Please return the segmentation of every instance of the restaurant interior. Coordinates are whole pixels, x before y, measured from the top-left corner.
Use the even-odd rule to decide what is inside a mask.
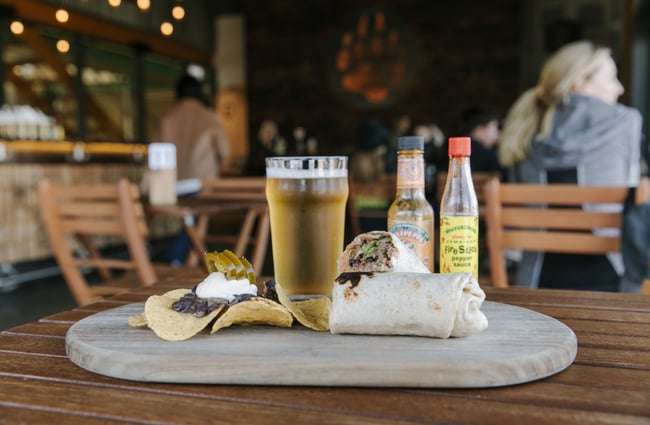
[[[250,151],[263,120],[276,121],[280,136],[292,146],[296,127],[302,129],[318,154],[354,154],[361,122],[377,117],[391,126],[399,116],[408,115],[413,126],[436,124],[445,136],[455,135],[459,113],[469,107],[483,104],[502,118],[520,93],[535,84],[541,64],[550,53],[568,41],[584,37],[611,48],[625,92],[619,101],[641,110],[646,130],[650,116],[649,52],[650,4],[647,0],[493,1],[428,2],[419,0],[394,2],[363,0],[318,2],[230,0],[211,1],[155,0],[0,0],[0,71],[4,77],[0,98],[2,109],[0,143],[0,282],[1,296],[0,329],[76,304],[62,278],[40,220],[36,183],[43,177],[88,182],[114,181],[123,176],[137,183],[146,167],[146,146],[152,142],[162,115],[174,104],[174,82],[186,69],[198,77],[227,130],[232,156],[228,176],[244,176]],[[353,33],[373,40],[377,49],[385,45],[392,49],[378,60],[365,51],[352,54],[346,37]],[[161,219],[151,228],[151,254],[154,259],[178,225]],[[272,275],[270,253],[264,272]]]
[[[303,424],[649,424],[650,414],[650,137],[650,0],[310,0],[0,0],[0,345],[0,424],[216,424]],[[469,173],[466,138],[463,117],[467,110],[482,109],[503,129],[506,115],[522,93],[536,85],[546,60],[568,43],[585,38],[609,49],[624,91],[617,100],[643,119],[640,151],[629,155],[634,185],[584,185],[546,180],[530,183],[508,181],[501,170]],[[228,159],[215,175],[179,179],[170,161],[178,151],[160,132],[168,113],[177,103],[177,80],[185,74],[198,81],[211,120],[220,120],[227,138]],[[613,289],[521,285],[513,279],[529,253],[578,262],[585,256],[627,261]],[[341,231],[328,231],[329,220],[303,224],[290,213],[272,215],[285,168],[303,176],[309,164],[337,186],[338,214],[324,213]],[[411,251],[388,227],[392,202],[400,192],[426,201],[435,235],[429,264]],[[442,252],[444,226],[463,235],[445,239],[447,249],[471,247],[472,252],[441,274]],[[297,276],[310,268],[328,275],[317,289],[294,286],[277,275]],[[419,139],[417,133],[446,161],[464,166],[462,173],[420,159]],[[403,147],[412,181],[394,170],[399,161],[386,155],[386,137]],[[573,271],[560,268],[566,280],[591,284],[600,269]],[[379,126],[383,143],[368,150],[367,130]],[[180,239],[189,255],[179,263],[169,254]],[[254,167],[260,152],[287,158],[262,161],[262,171]],[[452,191],[463,210],[448,211]],[[630,231],[632,218],[646,233]],[[548,93],[537,90],[534,97],[540,104]],[[319,179],[310,174],[298,190]],[[279,216],[290,230],[277,232]],[[270,130],[268,153],[260,147]],[[632,290],[622,285],[635,272]],[[193,166],[210,155],[194,155]]]

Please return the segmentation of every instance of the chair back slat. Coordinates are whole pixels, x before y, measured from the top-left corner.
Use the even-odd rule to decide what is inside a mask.
[[[620,237],[612,237],[602,236],[586,233],[573,233],[546,231],[530,231],[511,230],[504,232],[503,245],[509,248],[516,249],[561,253],[605,254],[611,252],[620,252]]]
[[[134,262],[129,260],[110,259],[104,258],[100,259],[86,258],[75,258],[73,261],[76,266],[83,267],[92,267],[96,268],[101,267],[106,267],[112,269],[132,270],[136,267]]]
[[[68,233],[74,233],[90,235],[124,235],[124,229],[122,223],[117,216],[115,220],[107,220],[84,218],[78,219],[72,218],[61,218],[61,228]]]
[[[222,200],[232,201],[235,200],[243,200],[241,201],[254,200],[265,201],[266,197],[265,193],[266,181],[264,177],[223,177],[221,178],[206,178],[202,179],[201,188],[197,196],[199,199]]]
[[[70,198],[70,200],[63,204],[64,198],[59,198],[60,200],[58,208],[62,216],[79,218],[88,217],[114,217],[119,216],[120,207],[114,203],[117,193],[115,193],[115,196],[112,202],[105,200],[98,200],[94,199],[85,201],[83,200]]]
[[[596,228],[612,228],[621,229],[622,218],[619,213],[592,211],[586,211],[575,209],[541,209],[510,207],[503,206],[501,211],[502,215],[502,224],[515,227],[527,227],[551,229],[580,230],[590,230]]]
[[[578,206],[584,204],[604,204],[611,203],[620,205],[627,195],[629,189],[618,187],[600,187],[580,186],[568,184],[551,184],[545,185],[523,184],[504,184],[501,189],[500,198],[502,204],[516,203],[517,204],[545,204],[549,205]]]

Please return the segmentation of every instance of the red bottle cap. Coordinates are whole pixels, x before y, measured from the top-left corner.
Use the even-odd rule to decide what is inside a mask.
[[[451,137],[448,141],[448,154],[451,156],[470,156],[471,152],[471,138],[467,137]]]

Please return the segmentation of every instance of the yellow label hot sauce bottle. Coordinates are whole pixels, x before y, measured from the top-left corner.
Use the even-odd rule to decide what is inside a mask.
[[[451,137],[449,141],[449,165],[447,178],[440,206],[440,273],[471,272],[478,280],[478,203],[471,175],[470,161],[471,147],[471,139],[467,137]]]
[[[396,192],[396,198],[391,205],[388,211],[388,220],[387,225],[388,231],[394,234],[408,247],[415,252],[424,264],[433,272],[434,268],[434,218],[433,209],[425,197],[425,184],[423,151],[424,147],[423,138],[419,136],[399,137],[398,144],[398,150]]]

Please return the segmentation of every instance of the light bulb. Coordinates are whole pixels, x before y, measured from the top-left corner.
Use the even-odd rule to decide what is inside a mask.
[[[149,0],[137,0],[137,5],[139,9],[144,11],[149,9],[151,5],[151,1]]]
[[[173,32],[174,30],[173,25],[169,22],[165,21],[161,23],[160,28],[161,33],[166,36],[170,36]]]
[[[55,13],[55,17],[58,22],[62,23],[66,23],[69,19],[69,14],[67,10],[63,9],[58,9]]]
[[[57,41],[56,46],[57,50],[62,53],[66,53],[69,51],[70,47],[70,45],[68,41],[63,39]]]
[[[176,6],[174,6],[172,10],[172,16],[177,20],[181,20],[184,18],[185,14],[185,10],[182,6],[178,5]]]
[[[113,7],[119,7],[121,4],[121,0],[108,0],[108,4]]]
[[[24,26],[22,22],[18,21],[12,21],[10,25],[10,30],[13,34],[18,35],[22,34],[24,31]]]

